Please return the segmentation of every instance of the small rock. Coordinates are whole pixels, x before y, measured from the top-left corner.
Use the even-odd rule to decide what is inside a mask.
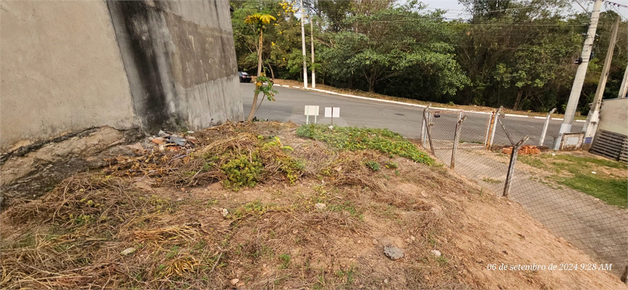
[[[359,240],[356,241],[358,242],[356,243],[361,244],[361,241]]]
[[[317,209],[322,210],[326,208],[326,204],[322,203],[316,203],[315,206]]]
[[[389,281],[387,277],[385,280],[384,278],[384,284],[388,285]]]
[[[137,250],[133,247],[129,247],[131,248],[128,248],[122,251],[120,254],[124,256],[128,255],[136,251]]]
[[[227,209],[223,208],[222,211],[223,218],[224,217],[226,217],[229,213]]]
[[[236,285],[239,281],[239,279],[235,278],[230,281],[230,282],[232,285]]]
[[[413,236],[412,236],[409,238],[413,241],[415,241],[416,238]]]
[[[402,250],[399,248],[391,245],[388,245],[384,246],[384,254],[388,257],[393,260],[396,260],[402,258],[404,255],[403,250]]]
[[[373,241],[373,244],[377,245],[375,244],[379,244],[378,243],[377,239],[373,239],[372,243]]]
[[[432,254],[437,257],[440,257],[442,255],[440,251],[436,250],[432,250],[430,251],[431,253]]]

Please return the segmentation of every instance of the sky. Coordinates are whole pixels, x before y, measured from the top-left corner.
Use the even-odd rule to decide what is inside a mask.
[[[445,14],[445,18],[451,19],[455,19],[460,18],[466,19],[471,16],[464,10],[464,6],[458,3],[458,0],[421,0],[421,2],[428,5],[427,9],[430,10],[441,9],[449,11]],[[612,8],[622,16],[624,20],[628,20],[628,8],[621,7],[617,8],[614,7]],[[589,0],[579,0],[580,3],[586,8],[588,12],[591,12],[593,5],[593,1]],[[574,4],[573,9],[576,12],[585,12],[578,4]],[[613,2],[622,4],[628,6],[628,0],[613,0]],[[609,10],[611,6],[604,4],[602,10],[602,11],[606,11],[608,6]]]

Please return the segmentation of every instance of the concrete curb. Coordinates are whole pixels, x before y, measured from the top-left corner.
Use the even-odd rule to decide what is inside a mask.
[[[378,99],[359,96],[348,94],[343,94],[331,91],[324,90],[312,88],[305,88],[298,86],[290,86],[297,89],[302,89],[324,93],[334,95],[365,100],[379,102],[394,104],[409,106],[425,108],[427,106],[423,105],[415,104],[403,102],[387,100]],[[431,107],[431,108],[439,110],[460,111],[468,113],[483,114],[489,115],[492,113],[488,112],[474,111],[456,109],[437,107]],[[546,117],[524,115],[514,114],[505,114],[505,116],[523,118],[528,118],[545,119]],[[575,122],[584,123],[586,120],[575,120]],[[553,118],[550,120],[563,120],[563,118]],[[287,85],[282,85],[280,86],[288,88],[291,87]]]

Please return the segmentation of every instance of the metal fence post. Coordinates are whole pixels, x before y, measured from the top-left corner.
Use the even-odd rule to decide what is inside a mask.
[[[547,115],[546,119],[541,136],[539,142],[539,146],[543,146],[547,131],[549,123],[549,122],[551,119],[551,114],[555,112],[557,108],[553,108]]]
[[[458,120],[456,124],[456,128],[454,136],[454,141],[453,145],[452,152],[450,167],[453,170],[455,166],[456,154],[461,133],[461,126],[464,121],[467,117],[468,116],[461,117],[462,115],[462,111],[459,116]]]
[[[513,146],[509,165],[506,179],[503,194],[504,197],[507,197],[509,193],[512,182],[512,177],[514,173],[515,166],[519,148],[528,140],[529,136],[526,136],[523,138]]]

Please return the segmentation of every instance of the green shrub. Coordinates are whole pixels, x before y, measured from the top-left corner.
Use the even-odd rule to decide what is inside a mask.
[[[378,151],[389,156],[398,156],[406,158],[416,162],[431,165],[434,161],[427,154],[421,151],[413,144],[397,133],[384,129],[373,129],[349,127],[337,127],[330,129],[323,125],[317,125],[312,124],[300,126],[297,130],[297,136],[316,140],[328,143],[331,146],[340,150],[348,150],[352,151],[369,149]]]
[[[380,164],[378,162],[374,161],[368,161],[364,163],[366,164],[365,165],[370,168],[370,169],[374,171],[378,171],[380,168]]]
[[[227,180],[224,181],[224,185],[228,188],[231,188],[236,191],[245,186],[250,187],[254,187],[259,180],[263,169],[263,165],[259,159],[254,155],[250,160],[248,155],[241,155],[233,159],[221,166],[221,170],[227,175]]]

